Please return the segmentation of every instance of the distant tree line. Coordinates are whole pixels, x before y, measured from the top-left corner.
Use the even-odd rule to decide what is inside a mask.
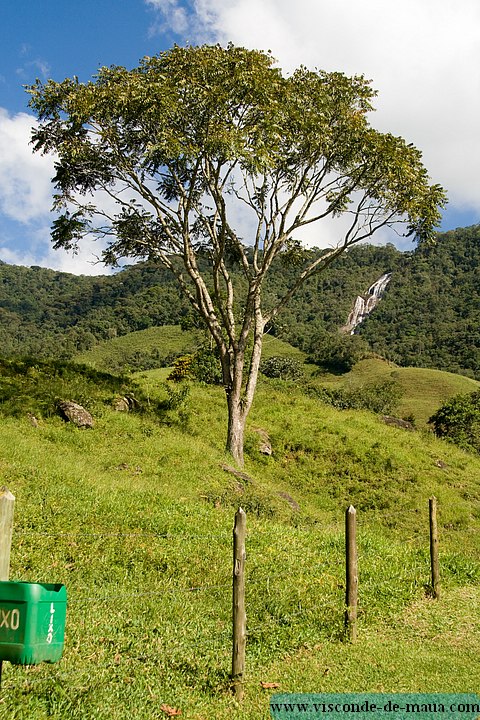
[[[42,357],[71,357],[101,341],[158,325],[180,324],[188,330],[194,324],[190,309],[179,293],[174,280],[168,271],[152,263],[142,263],[128,267],[111,276],[78,276],[37,267],[29,268],[0,263],[0,351],[2,355],[36,354]],[[384,270],[385,266],[393,267],[402,255],[392,246],[381,248],[361,245],[339,259],[330,273],[309,279],[304,288],[285,310],[278,322],[268,328],[269,333],[286,340],[300,348],[311,352],[317,344],[311,341],[316,333],[335,332],[344,322],[356,295],[363,292]],[[266,296],[271,306],[282,296],[295,273],[289,256],[276,263],[269,279]],[[314,249],[305,252],[313,258],[323,251]]]

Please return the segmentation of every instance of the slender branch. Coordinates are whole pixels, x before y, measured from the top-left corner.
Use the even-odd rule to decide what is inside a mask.
[[[237,235],[228,222],[227,217],[226,204],[224,195],[221,191],[219,185],[212,178],[213,173],[210,172],[209,167],[212,164],[207,159],[207,168],[205,174],[206,179],[210,194],[220,215],[221,218],[225,220],[225,232],[234,245],[240,256],[244,273],[247,278],[251,278],[251,270],[247,255],[242,244],[239,240]]]
[[[368,228],[362,235],[361,228],[357,227],[359,223],[359,215],[356,213],[354,219],[350,227],[345,234],[343,241],[335,248],[332,249],[318,258],[300,273],[292,287],[265,316],[265,323],[269,323],[285,306],[305,281],[314,274],[324,271],[328,267],[348,248],[372,236],[375,232],[391,223],[396,214],[393,211],[389,216],[385,218],[374,227],[370,227],[370,222]],[[357,228],[359,232],[355,232]]]
[[[254,331],[253,346],[244,398],[244,413],[248,413],[253,402],[257,382],[262,350],[265,322],[261,310],[261,298],[259,290],[255,296],[254,305]]]
[[[268,323],[272,320],[289,301],[298,289],[309,277],[315,273],[325,269],[344,251],[345,247],[343,244],[331,250],[326,254],[322,256],[308,266],[298,277],[294,284],[284,296],[280,300],[265,316],[265,322]]]

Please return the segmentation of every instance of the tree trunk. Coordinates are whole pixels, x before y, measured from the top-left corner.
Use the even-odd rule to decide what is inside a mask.
[[[227,399],[228,415],[228,425],[226,449],[230,452],[238,466],[243,467],[244,461],[244,437],[247,417],[253,402],[259,371],[265,323],[263,319],[260,307],[260,285],[252,293],[249,303],[252,308],[252,314],[246,318],[238,342],[227,348],[224,343],[219,346],[224,384]],[[251,353],[246,352],[246,347],[252,324],[253,324],[253,345]],[[247,381],[244,386],[244,377]]]
[[[243,467],[244,461],[244,437],[247,414],[242,407],[242,402],[240,394],[231,392],[230,394],[227,394],[228,416],[228,427],[226,448],[232,455],[238,466]]]
[[[243,353],[238,353],[235,357],[233,364],[233,375],[231,384],[227,391],[228,418],[227,449],[232,455],[237,464],[242,468],[244,463],[244,438],[246,422],[254,397],[258,376],[261,355],[264,324],[259,311],[256,320],[254,335],[254,343],[248,371],[248,377],[245,389],[243,389],[244,363],[245,357]]]

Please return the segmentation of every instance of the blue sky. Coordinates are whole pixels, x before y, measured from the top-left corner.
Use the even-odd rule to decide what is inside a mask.
[[[154,33],[155,11],[142,0],[126,0],[122,2],[107,0],[83,0],[79,2],[68,0],[45,0],[38,2],[27,0],[17,0],[4,3],[0,15],[0,104],[11,112],[27,111],[28,97],[21,85],[32,83],[36,77],[43,79],[51,77],[57,80],[77,74],[81,80],[87,81],[99,66],[116,64],[134,67],[143,55],[153,54],[170,45],[173,37],[169,32],[163,39]]]
[[[478,121],[480,114],[480,3],[476,0],[318,0],[189,0],[104,0],[76,2],[69,0],[18,0],[3,3],[0,12],[0,259],[17,264],[36,264],[72,272],[93,274],[105,271],[91,262],[95,249],[87,244],[78,258],[52,250],[49,241],[52,159],[33,155],[28,145],[33,117],[28,108],[28,97],[22,86],[35,82],[35,78],[60,80],[75,75],[86,82],[101,65],[117,64],[134,68],[143,55],[152,55],[176,43],[228,42],[271,50],[283,68],[290,70],[300,65],[367,75],[379,92],[372,124],[382,130],[401,135],[421,149],[432,180],[443,184],[451,199],[443,218],[442,230],[480,222],[480,185],[477,176],[480,160]]]

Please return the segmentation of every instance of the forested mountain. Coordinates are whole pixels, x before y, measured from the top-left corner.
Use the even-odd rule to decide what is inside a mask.
[[[91,347],[99,341],[156,325],[176,324],[187,310],[186,303],[165,270],[144,264],[128,268],[113,276],[77,276],[36,267],[28,268],[1,264],[0,269],[0,355],[37,354],[43,357],[69,358],[77,352]]]
[[[175,281],[167,270],[149,263],[141,263],[125,269],[113,276],[77,276],[36,267],[27,268],[5,264],[0,264],[0,354],[31,353],[49,357],[52,353],[66,357],[90,347],[98,341],[157,325],[176,324],[187,318],[190,311],[187,301],[182,297]],[[307,347],[311,335],[320,328],[335,330],[343,322],[353,299],[381,274],[385,266],[392,267],[402,256],[393,246],[382,248],[366,246],[356,248],[339,260],[335,268],[323,276],[312,278],[286,309],[271,332],[284,338],[301,347]],[[273,267],[266,290],[265,301],[267,305],[282,295],[294,281],[297,270],[289,260]],[[308,251],[309,257],[320,251]]]
[[[309,279],[268,331],[308,352],[314,352],[326,331],[336,333],[345,322],[357,295],[362,295],[384,272],[392,272],[392,278],[383,299],[373,313],[358,327],[358,334],[368,341],[373,350],[403,365],[435,367],[480,377],[480,225],[438,235],[437,244],[402,254],[393,246],[356,246],[339,259],[326,273]],[[147,262],[129,267],[112,276],[76,276],[36,267],[26,268],[0,263],[0,355],[30,354],[68,358],[102,340],[153,326],[188,322],[189,308],[168,271]],[[290,287],[298,271],[293,257],[273,266],[265,291],[265,305],[273,304]],[[308,256],[322,251],[310,249]]]
[[[376,309],[360,328],[360,332],[374,350],[401,365],[430,367],[457,372],[480,378],[480,225],[441,234],[436,245],[419,248],[415,253],[402,256],[383,299]]]

